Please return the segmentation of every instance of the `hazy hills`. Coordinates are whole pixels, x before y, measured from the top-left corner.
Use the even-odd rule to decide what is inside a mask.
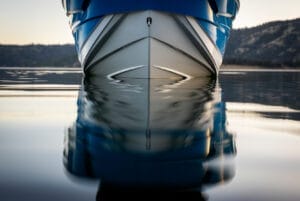
[[[234,30],[231,32],[231,36],[227,46],[224,62],[226,64],[255,65],[283,67],[287,66],[292,67],[300,67],[300,18],[295,20],[271,22],[256,27]],[[67,44],[69,45],[28,45],[24,46],[12,45],[0,45],[0,66],[16,66],[20,67],[29,66],[33,67],[38,66],[79,66],[74,45]]]
[[[283,21],[279,21],[267,23],[257,27],[234,30],[231,32],[231,36],[226,50],[224,63],[231,64],[259,65],[268,66],[295,66],[300,67],[300,18],[295,20]]]
[[[79,62],[78,62],[76,53],[74,45],[67,44],[69,45],[27,45],[23,46],[15,45],[0,45],[0,66],[17,67],[39,67],[43,66],[52,67],[71,66],[69,67],[76,66],[80,66]]]

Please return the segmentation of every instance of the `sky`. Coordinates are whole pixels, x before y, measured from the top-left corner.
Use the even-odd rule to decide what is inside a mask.
[[[68,20],[61,5],[61,0],[0,0],[0,44],[57,44],[74,43],[69,25]],[[292,19],[300,17],[300,0],[240,0],[241,6],[240,10],[236,19],[234,22],[234,28],[252,27],[270,21]]]

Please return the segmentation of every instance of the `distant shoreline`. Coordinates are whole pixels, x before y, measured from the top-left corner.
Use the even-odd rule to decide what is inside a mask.
[[[76,71],[80,71],[83,69],[80,67],[72,67],[74,66],[68,67],[64,66],[60,67],[56,66],[46,66],[42,67],[44,66],[37,67],[39,66],[34,67],[36,66],[30,67],[26,67],[22,66],[18,67],[12,66],[14,67],[4,67],[0,66],[0,70],[61,70],[59,71],[64,70]]]
[[[283,66],[272,67],[266,66],[250,65],[245,65],[229,64],[223,64],[220,68],[220,70],[249,70],[247,69],[253,70],[257,69],[274,70],[300,70],[300,65],[299,67]]]

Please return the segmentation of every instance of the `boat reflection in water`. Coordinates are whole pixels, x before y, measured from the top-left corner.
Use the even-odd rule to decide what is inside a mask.
[[[97,200],[112,200],[118,196],[132,200],[139,199],[138,192],[149,193],[142,197],[147,200],[154,200],[158,194],[167,200],[185,200],[195,198],[199,200],[206,200],[202,193],[203,188],[228,181],[234,177],[234,171],[232,159],[236,152],[234,138],[226,129],[225,105],[221,101],[221,91],[216,81],[210,78],[192,79],[183,78],[165,79],[127,79],[119,77],[111,77],[107,79],[99,79],[99,77],[89,77],[84,79],[78,100],[78,114],[77,121],[69,128],[65,138],[64,163],[69,173],[78,177],[99,178],[100,182]]]

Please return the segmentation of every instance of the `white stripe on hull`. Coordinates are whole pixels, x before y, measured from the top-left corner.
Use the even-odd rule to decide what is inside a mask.
[[[104,17],[96,28],[89,37],[87,41],[83,46],[81,49],[81,54],[79,56],[79,61],[82,63],[84,63],[87,56],[89,52],[96,43],[96,41],[99,36],[103,31],[105,27],[106,27],[113,17],[113,15],[109,15]]]

